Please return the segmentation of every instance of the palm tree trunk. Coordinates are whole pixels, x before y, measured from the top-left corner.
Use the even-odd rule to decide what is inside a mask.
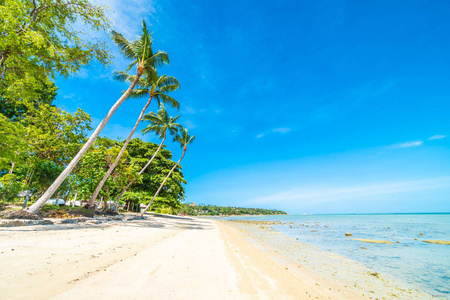
[[[152,157],[151,158],[147,163],[141,170],[139,173],[139,175],[143,175],[142,174],[151,163],[153,161],[157,154],[160,150],[166,138],[166,132],[164,132],[163,139],[159,146]]]
[[[13,161],[11,164],[11,167],[8,173],[10,176],[12,174],[14,169],[15,164]]]
[[[77,198],[77,192],[76,192],[74,197],[72,207],[75,207],[75,203]]]
[[[152,100],[152,96],[150,96],[149,99],[144,107],[141,112],[132,130],[126,140],[119,153],[113,163],[100,182],[96,188],[96,189],[90,199],[88,206],[91,207],[93,206],[96,199],[98,195],[104,184],[109,177],[110,176],[117,165],[125,150],[131,139],[141,120],[146,110],[150,104]]]
[[[150,202],[146,207],[142,213],[140,214],[141,218],[145,213],[151,206],[157,196],[167,180],[175,169],[179,164],[183,158],[185,154],[186,150],[186,147],[185,147],[182,154],[181,158],[179,160],[170,171],[160,186]]]
[[[129,182],[125,188],[124,188],[116,199],[115,204],[116,210],[118,210],[118,206],[120,198],[121,198],[127,189],[132,183],[133,182]]]
[[[160,150],[166,138],[166,132],[164,132],[163,139],[159,146],[152,157],[151,158],[147,163],[141,170],[138,174],[138,175],[142,175],[142,174],[151,163],[153,161],[157,154]],[[122,191],[117,198],[115,204],[117,208],[120,199],[132,183],[133,182],[129,182],[125,188]]]
[[[132,83],[126,91],[111,108],[107,115],[97,127],[96,129],[89,139],[79,151],[66,168],[57,178],[41,197],[31,206],[28,208],[28,212],[32,213],[37,214],[42,207],[50,198],[63,182],[66,178],[71,172],[83,155],[87,152],[88,148],[93,144],[95,140],[98,136],[114,113],[123,102],[130,94],[134,88],[142,74],[139,69],[137,75]]]

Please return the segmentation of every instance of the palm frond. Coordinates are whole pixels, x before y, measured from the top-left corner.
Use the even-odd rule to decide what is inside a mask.
[[[161,103],[167,104],[174,108],[179,109],[179,102],[173,98],[167,95],[161,93],[157,93],[156,92],[155,97],[159,103],[163,102]]]
[[[171,119],[171,121],[169,126],[168,127],[170,134],[174,136],[180,131],[183,129],[181,125],[174,122],[181,116],[179,115]]]
[[[162,51],[158,51],[155,53],[152,48],[153,41],[152,38],[152,33],[149,29],[144,19],[142,22],[142,29],[141,34],[138,39],[130,42],[121,34],[115,31],[111,31],[111,36],[113,40],[117,45],[121,53],[127,58],[132,61],[125,71],[128,71],[138,64],[144,63],[144,68],[146,73],[151,74],[148,79],[154,82],[158,77],[156,74],[155,67],[159,67],[165,64],[169,64],[169,58],[166,52]]]
[[[135,76],[136,75],[130,75],[127,73],[123,71],[114,71],[113,76],[114,79],[123,82],[132,82],[134,80]]]
[[[144,75],[148,80],[148,82],[152,84],[158,80],[159,76],[158,76],[156,68],[153,66],[147,66],[145,70]]]
[[[163,105],[163,104],[160,99],[158,95],[155,95],[154,99],[155,97],[157,104],[158,108],[159,107]]]
[[[148,98],[149,94],[149,93],[147,89],[136,88],[130,92],[130,97],[135,98],[142,98],[147,96]]]
[[[153,112],[148,113],[143,117],[143,121],[150,123],[147,127],[142,130],[143,133],[147,133],[151,131],[156,133],[162,138],[167,130],[169,130],[170,134],[175,135],[180,127],[182,126],[176,123],[177,119],[181,116],[169,117],[167,111],[163,105],[161,105],[157,113]]]
[[[161,128],[162,129],[160,126],[154,125],[150,125],[152,126],[147,126],[147,127],[141,130],[141,132],[145,134],[149,132],[154,132],[158,134],[162,133],[161,132]]]
[[[149,88],[148,79],[146,77],[142,76],[141,76],[138,81],[137,86],[139,86],[141,88],[147,89],[149,91],[150,89]]]
[[[134,67],[134,66],[138,64],[138,60],[133,61],[127,68],[126,71],[128,71]]]
[[[146,66],[147,68],[147,65],[155,67],[160,67],[164,65],[165,64],[169,65],[169,58],[167,53],[163,51],[158,51],[150,57],[148,57],[148,60]]]
[[[195,138],[195,136],[190,136],[187,129],[183,129],[180,134],[175,135],[173,140],[180,143],[180,144],[182,148],[188,144],[194,142]]]
[[[177,116],[172,118],[172,123],[173,123],[182,116],[179,115]],[[180,126],[181,127],[181,125],[177,124],[176,125],[176,126]],[[179,128],[181,129],[183,128]]]
[[[164,86],[159,89],[160,92],[163,93],[171,92],[176,90],[181,86],[174,84],[172,85],[168,85]]]
[[[161,75],[156,82],[156,86],[161,90],[165,92],[170,92],[180,88],[180,86],[179,82],[175,77],[171,76]]]
[[[136,59],[136,54],[133,48],[131,43],[120,33],[116,32],[115,30],[111,31],[111,36],[113,40],[119,48],[119,50],[125,57],[129,59],[134,60]]]
[[[145,121],[149,122],[153,124],[157,124],[162,123],[162,121],[160,117],[157,113],[153,112],[151,112],[146,114],[145,114],[142,119],[144,121]]]

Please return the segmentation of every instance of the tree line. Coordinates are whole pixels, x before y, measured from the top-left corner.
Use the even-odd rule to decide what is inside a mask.
[[[72,197],[86,200],[86,208],[94,209],[98,198],[111,201],[117,205],[121,199],[131,203],[139,202],[148,204],[142,214],[154,205],[166,205],[177,209],[184,198],[184,180],[180,164],[185,155],[187,147],[195,138],[177,122],[180,116],[172,117],[168,115],[165,105],[179,109],[179,102],[169,95],[181,86],[175,77],[159,74],[158,69],[170,63],[167,52],[153,50],[152,34],[144,21],[138,38],[130,42],[120,33],[110,29],[110,24],[105,15],[105,8],[85,0],[58,1],[52,0],[5,0],[0,4],[0,200],[12,201],[19,195],[30,192],[33,196],[31,206],[24,208],[28,214],[36,214],[51,197]],[[74,22],[82,22],[86,28],[95,31],[107,31],[123,56],[131,62],[126,70],[114,72],[114,78],[130,86],[122,93],[90,136],[90,115],[79,108],[73,115],[55,106],[57,90],[54,80],[59,76],[69,77],[94,59],[109,66],[111,55],[104,42],[90,40],[74,29]],[[123,101],[130,97],[147,99],[128,137],[122,141],[98,137]],[[146,122],[144,133],[155,132],[162,141],[159,145],[132,138],[140,122]],[[172,153],[165,148],[164,142],[169,135],[182,146],[183,152],[178,161],[172,161]],[[147,109],[153,100],[159,105],[157,111],[148,113]]]
[[[192,216],[204,215],[215,216],[222,216],[245,215],[283,215],[287,213],[279,210],[271,209],[254,208],[232,207],[227,207],[211,205],[199,204],[201,205],[194,205],[183,203],[178,211],[182,214]]]

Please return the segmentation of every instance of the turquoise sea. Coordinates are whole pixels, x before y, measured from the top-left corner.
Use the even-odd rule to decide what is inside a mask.
[[[390,275],[415,288],[440,298],[450,298],[450,245],[442,245],[423,242],[425,240],[450,240],[450,214],[358,214],[336,215],[294,215],[270,216],[227,217],[220,219],[239,220],[250,220],[281,221],[284,225],[274,225],[274,229],[284,234],[295,238],[302,242],[314,245],[323,250],[333,252],[358,262],[375,271]],[[386,240],[395,244],[374,244],[353,240],[353,238],[380,240]],[[350,232],[353,236],[348,237],[344,234]]]

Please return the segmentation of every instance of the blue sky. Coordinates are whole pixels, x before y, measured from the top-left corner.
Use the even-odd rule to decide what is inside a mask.
[[[450,21],[450,1],[440,1],[189,1],[106,1],[98,1],[110,5],[114,29],[133,40],[140,32],[142,18],[152,27],[155,50],[166,50],[172,63],[160,73],[177,77],[183,87],[172,95],[181,102],[180,111],[171,114],[181,114],[181,123],[198,138],[188,151],[182,165],[187,182],[187,202],[283,209],[290,213],[436,212],[450,212]],[[93,125],[97,125],[120,95],[125,86],[112,80],[112,71],[126,69],[127,63],[110,42],[114,57],[112,67],[102,67],[94,63],[69,79],[58,79],[58,105],[72,112],[80,107],[93,116]],[[126,138],[145,101],[127,100],[108,124],[102,135]],[[178,146],[169,142],[168,147],[177,158],[181,153]],[[136,134],[144,140],[158,142],[156,136]]]

